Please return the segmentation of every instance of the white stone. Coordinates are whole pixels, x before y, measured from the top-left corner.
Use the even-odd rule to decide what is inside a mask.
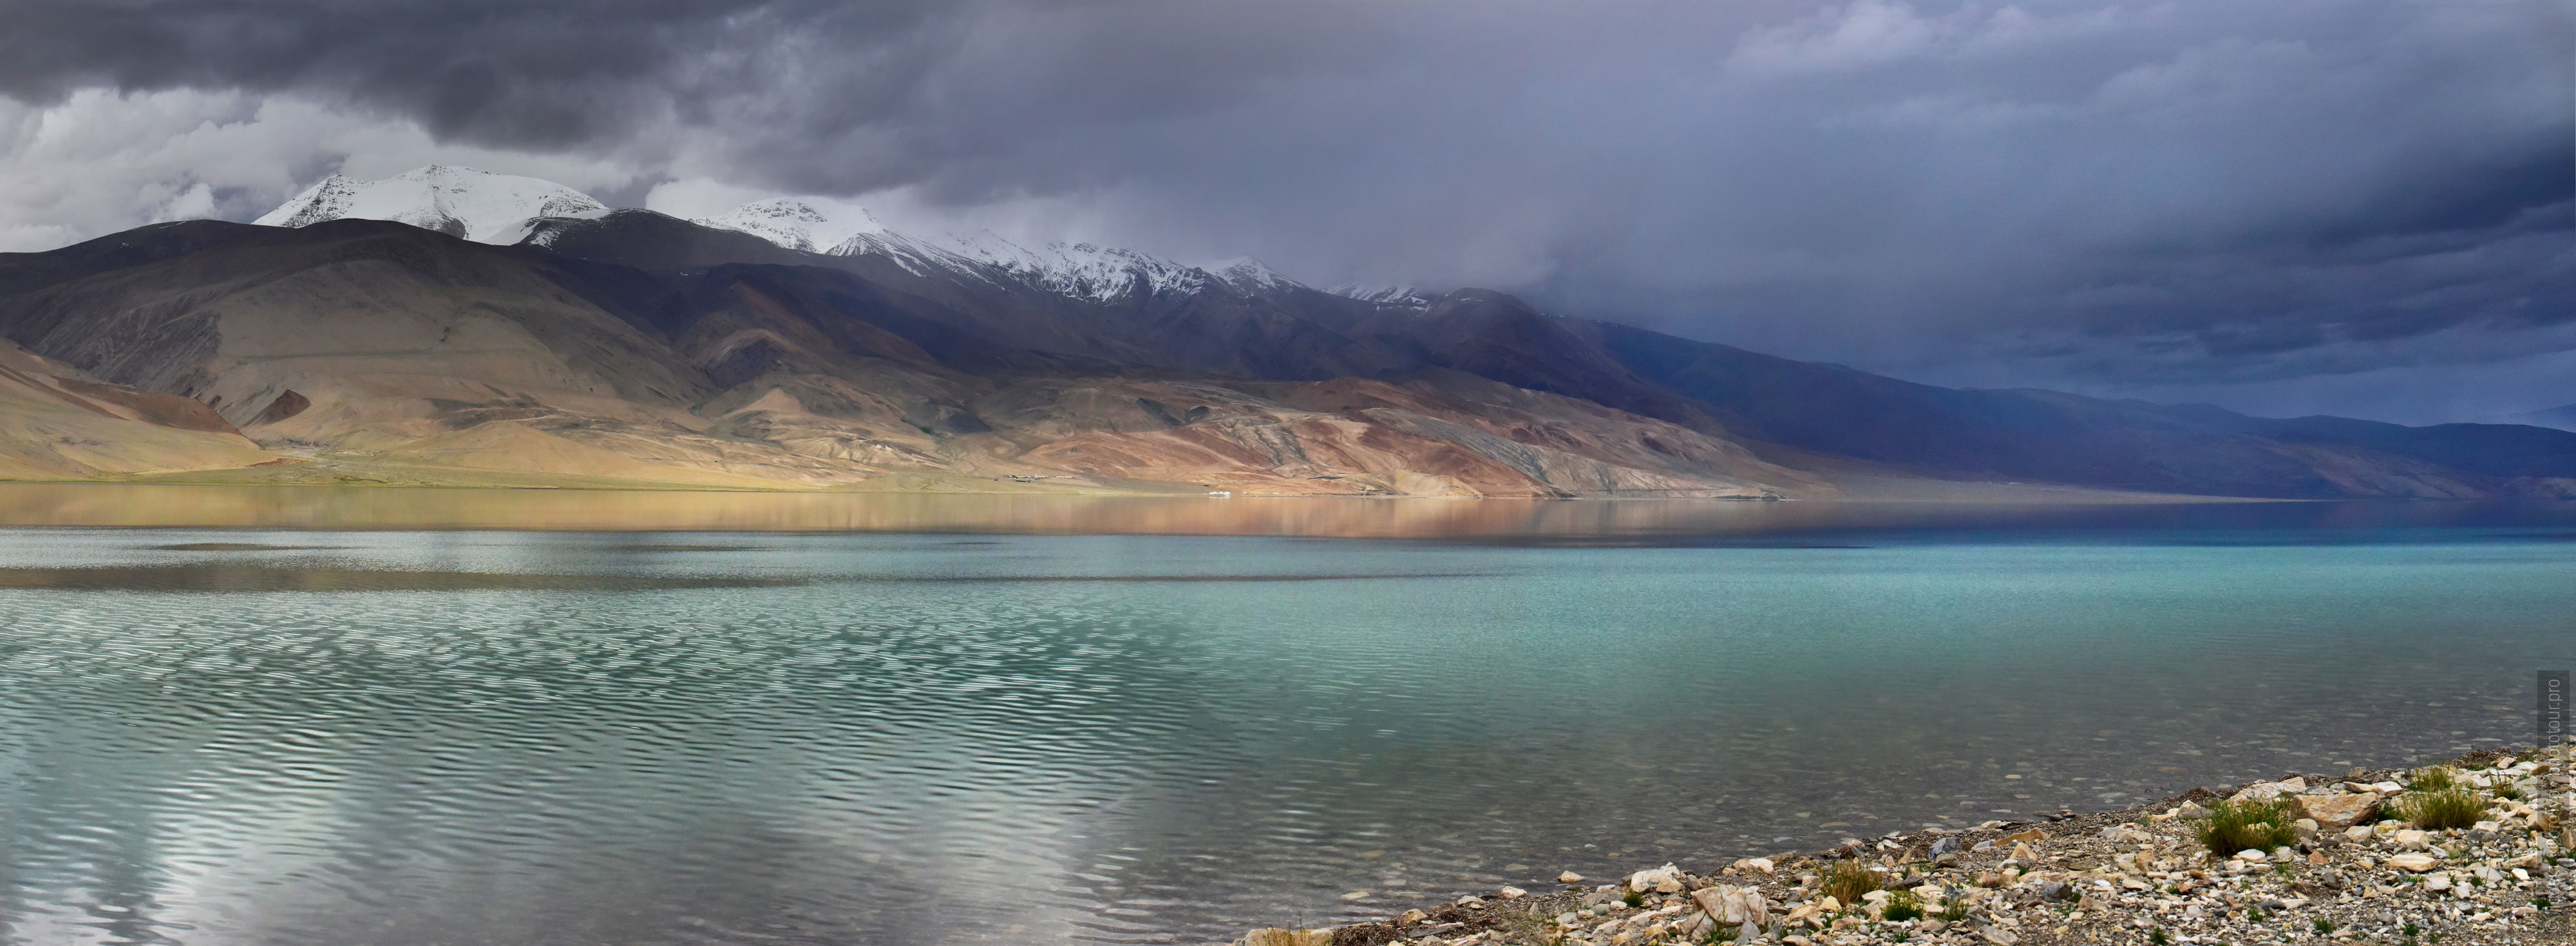
[[[2302,815],[2317,822],[2320,827],[2339,829],[2356,825],[2376,811],[2379,805],[2379,796],[2369,793],[2351,793],[2302,796],[2295,801]]]
[[[2304,781],[2299,781],[2297,787],[2293,788],[2289,782],[2268,782],[2251,785],[2231,796],[2229,800],[2235,802],[2257,802],[2270,801],[2286,795],[2294,795],[2305,789]]]
[[[1744,924],[1767,925],[1769,920],[1767,903],[1758,889],[1721,884],[1693,892],[1690,897],[1721,924],[1735,926]]]
[[[1708,933],[1716,928],[1716,921],[1707,912],[1693,912],[1674,927],[1685,939],[1696,940],[1704,938]]]
[[[2390,856],[2386,861],[2389,866],[2416,873],[2431,871],[2439,862],[2429,855],[2418,853],[2402,853]]]
[[[1528,895],[1526,891],[1516,887],[1504,886],[1499,889],[1498,896],[1506,900],[1517,899]]]
[[[1686,889],[1681,879],[1682,873],[1674,864],[1668,863],[1659,868],[1635,872],[1627,880],[1628,889],[1641,893],[1677,893]]]
[[[1565,871],[1560,874],[1558,878],[1558,882],[1571,884],[1584,882],[1586,878],[1584,876],[1571,871]]]
[[[2262,851],[2248,848],[2237,853],[2235,857],[2239,860],[2251,863],[2258,863],[2268,860],[2267,855]]]

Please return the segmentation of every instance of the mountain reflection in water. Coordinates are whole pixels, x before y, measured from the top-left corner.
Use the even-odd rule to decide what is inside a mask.
[[[2191,502],[2179,497],[2111,503],[1882,502],[1772,502],[1651,499],[1613,500],[1387,499],[611,490],[0,483],[0,526],[55,526],[417,530],[914,532],[925,533],[1247,535],[1454,539],[1557,544],[1647,544],[1712,536],[1814,533],[1859,529],[2026,528],[2190,530],[2213,526],[2306,527],[2346,533],[2364,528],[2549,522],[2568,525],[2567,504],[2492,504],[2424,502]]]

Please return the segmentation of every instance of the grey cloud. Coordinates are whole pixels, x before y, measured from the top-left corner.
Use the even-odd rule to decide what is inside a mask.
[[[621,141],[645,125],[676,117],[706,123],[711,103],[786,77],[763,65],[769,48],[817,30],[852,45],[836,54],[848,62],[866,58],[876,44],[908,41],[953,8],[928,0],[855,4],[777,2],[773,0],[314,0],[37,2],[12,4],[12,29],[0,39],[0,93],[41,103],[93,85],[132,90],[195,88],[299,92],[407,115],[439,135],[479,144],[554,149]],[[890,61],[879,83],[899,82],[909,71]]]
[[[410,120],[456,143],[589,155],[783,192],[854,196],[896,189],[963,213],[1035,198],[1079,207],[1083,235],[1185,256],[1252,253],[1301,278],[1500,285],[1569,313],[1598,315],[1771,350],[1935,377],[1943,360],[2018,359],[2037,376],[2104,385],[2233,384],[2394,364],[2406,339],[2479,335],[2556,345],[2576,307],[2576,140],[2567,7],[2552,0],[2366,0],[2297,4],[2170,0],[1682,3],[970,2],[779,0],[80,3],[22,0],[0,45],[0,93],[39,102],[91,87],[236,89],[303,96]],[[2432,357],[2477,358],[2448,342],[2422,346]]]

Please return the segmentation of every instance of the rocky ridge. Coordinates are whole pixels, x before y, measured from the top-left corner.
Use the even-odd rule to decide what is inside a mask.
[[[2154,805],[2022,822],[1990,821],[1966,832],[1934,829],[1847,841],[1828,851],[1741,860],[1702,874],[1663,864],[1598,886],[1569,871],[1562,891],[1536,893],[1509,887],[1382,922],[1316,930],[1259,929],[1234,946],[1362,946],[1405,941],[1432,946],[1654,946],[1660,944],[2055,946],[2059,944],[2528,944],[2576,942],[2576,809],[2575,752],[2563,747],[2514,755],[2485,752],[2416,773],[2352,770],[2340,777],[2294,775],[2221,793],[2201,788]],[[2270,850],[2213,851],[2202,839],[2216,812],[2269,801],[2298,816],[2280,835],[2295,840]],[[2426,829],[2398,817],[2440,781],[2449,781],[2482,809],[2467,828]]]
[[[2336,418],[2261,419],[2211,408],[2108,401],[2043,391],[1945,389],[1543,311],[1502,292],[1309,287],[1247,257],[1196,267],[1130,250],[1081,244],[1018,245],[991,233],[931,238],[902,235],[838,201],[768,200],[699,222],[603,204],[546,181],[434,165],[373,183],[332,177],[249,227],[207,220],[158,224],[43,253],[0,255],[0,339],[100,383],[204,405],[250,444],[74,418],[0,431],[1,476],[103,478],[183,473],[198,480],[586,485],[1446,497],[2007,498],[2130,500],[2158,497],[2576,497],[2576,432],[2496,424],[2413,428]],[[34,391],[46,411],[72,403]]]

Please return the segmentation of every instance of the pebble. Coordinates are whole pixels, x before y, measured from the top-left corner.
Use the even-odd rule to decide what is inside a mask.
[[[2386,862],[2389,866],[2408,871],[2419,873],[2430,871],[2440,862],[2428,855],[2417,853],[2402,853],[2388,857]]]

